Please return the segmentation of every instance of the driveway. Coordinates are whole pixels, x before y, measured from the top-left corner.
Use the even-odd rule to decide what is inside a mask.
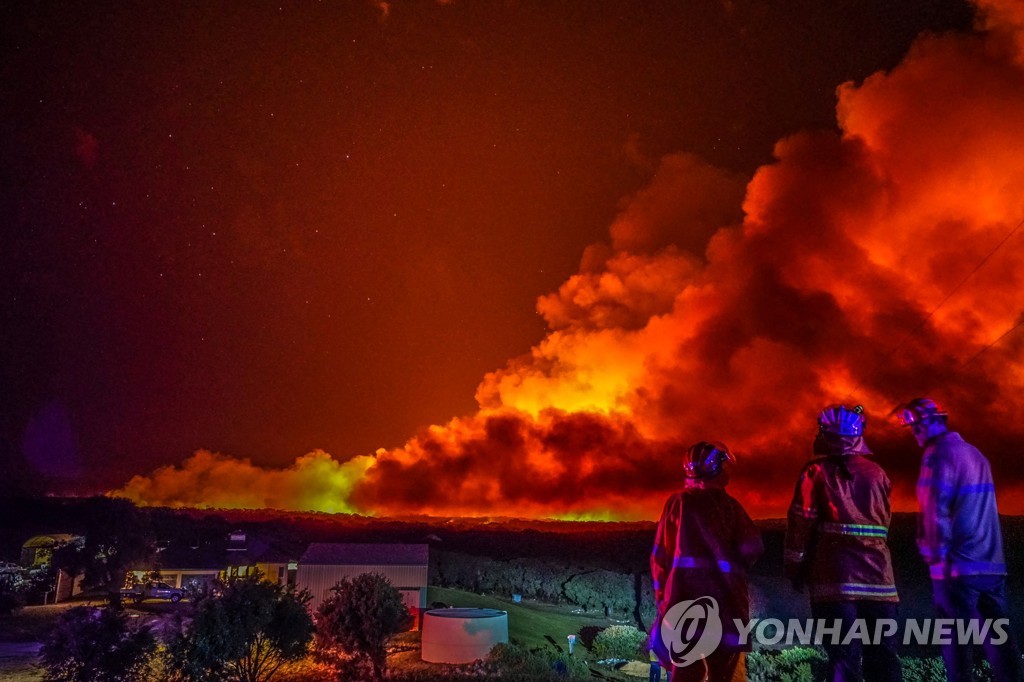
[[[0,678],[9,682],[34,682],[43,680],[44,676],[41,670],[37,668],[38,654],[41,646],[40,642],[0,642]]]

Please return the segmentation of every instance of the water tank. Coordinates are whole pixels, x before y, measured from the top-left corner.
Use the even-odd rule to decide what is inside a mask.
[[[468,663],[485,658],[494,645],[508,642],[508,620],[506,611],[478,608],[448,608],[428,610],[423,614],[421,648],[421,659],[428,662],[457,664]]]

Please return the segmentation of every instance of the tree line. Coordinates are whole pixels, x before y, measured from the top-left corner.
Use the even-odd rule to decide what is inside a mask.
[[[579,565],[555,559],[527,558],[500,560],[457,552],[431,551],[429,583],[433,585],[510,598],[514,595],[543,602],[572,604],[588,612],[620,619],[632,619],[640,628],[653,621],[653,589],[649,573],[625,573]]]

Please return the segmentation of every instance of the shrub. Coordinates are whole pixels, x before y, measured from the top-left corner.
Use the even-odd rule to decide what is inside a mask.
[[[901,664],[904,682],[945,682],[947,678],[944,664],[941,657],[920,658],[914,657],[901,657]]]
[[[646,660],[646,652],[647,634],[633,626],[621,625],[615,625],[604,629],[594,638],[593,653],[600,659],[610,658]]]
[[[810,647],[793,647],[781,650],[767,650],[751,652],[747,657],[747,674],[749,682],[813,682],[827,677],[827,656],[821,649]]]
[[[443,587],[451,587],[479,593],[491,593],[506,596],[516,592],[528,598],[551,602],[556,602],[565,598],[562,585],[580,570],[574,569],[562,562],[540,559],[522,558],[512,562],[454,552],[431,552],[431,583]]]
[[[589,611],[598,611],[628,613],[634,609],[636,600],[633,576],[601,570],[577,574],[563,584],[564,597],[570,602],[578,605]]]
[[[391,636],[406,628],[410,616],[399,592],[386,578],[377,574],[363,574],[351,579],[343,579],[332,588],[333,594],[319,606],[316,627],[317,648],[344,668],[350,655],[358,666],[369,667],[373,680],[382,681],[386,667],[386,646]]]
[[[47,679],[57,682],[132,682],[147,678],[157,641],[147,627],[131,625],[127,615],[120,611],[79,606],[68,610],[60,616],[56,624],[46,637],[41,648],[42,667],[46,670]]]
[[[546,680],[569,679],[589,679],[590,672],[585,660],[549,650],[530,650],[515,644],[497,644],[489,653],[484,666],[488,674],[502,680]]]
[[[19,573],[4,573],[0,575],[0,615],[4,615],[12,613],[23,606],[25,601],[24,597],[28,583]]]
[[[265,682],[273,678],[285,663],[303,658],[312,638],[313,622],[306,608],[309,594],[264,581],[259,573],[218,584],[218,589],[198,596],[190,626],[180,625],[168,648],[168,668],[174,671],[177,678],[185,680],[229,680],[235,682]]]
[[[545,677],[552,672],[546,659],[523,647],[515,644],[498,644],[492,648],[486,659],[486,665],[489,671],[495,674],[503,674],[512,673],[520,675],[533,675],[539,677]]]
[[[747,673],[749,682],[809,682],[827,678],[827,657],[822,649],[811,647],[792,647],[781,650],[766,650],[749,653],[747,659]],[[940,657],[921,658],[915,657],[900,657],[904,682],[945,682],[946,678],[944,663]],[[975,672],[976,679],[981,680],[991,679],[980,665]]]
[[[591,675],[589,667],[584,659],[580,657],[571,656],[567,653],[545,650],[544,654],[548,660],[549,668],[555,673],[556,677],[574,679],[589,679]]]
[[[654,597],[653,583],[651,575],[648,573],[640,575],[639,613],[641,622],[646,624],[653,623],[657,615],[656,610],[656,605]]]

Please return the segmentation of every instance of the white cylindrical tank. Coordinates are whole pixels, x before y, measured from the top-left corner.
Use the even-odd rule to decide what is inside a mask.
[[[421,648],[421,659],[428,662],[457,664],[468,663],[485,658],[495,644],[508,643],[508,625],[507,612],[493,609],[473,608],[430,609],[423,614]]]

